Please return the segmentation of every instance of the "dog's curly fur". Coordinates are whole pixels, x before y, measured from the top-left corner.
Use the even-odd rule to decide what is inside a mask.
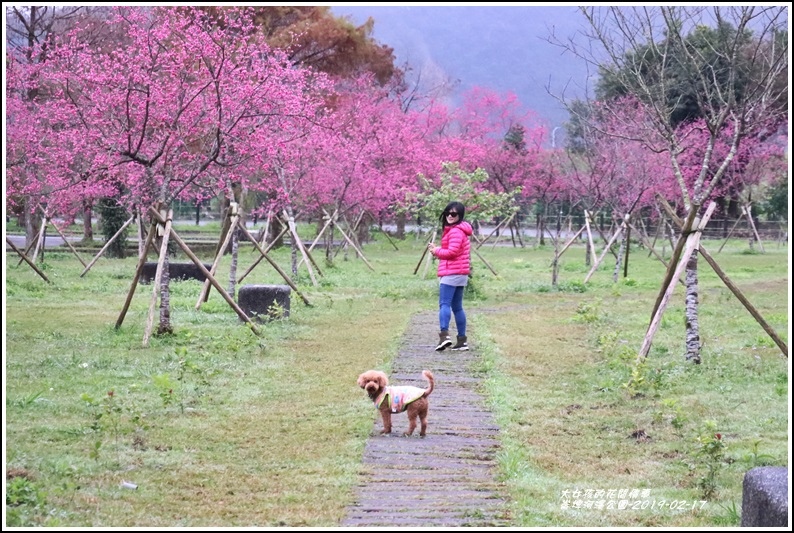
[[[434,389],[434,375],[428,370],[423,370],[422,374],[428,382],[429,386],[420,398],[408,404],[406,411],[409,421],[409,428],[403,435],[411,436],[417,425],[417,417],[421,423],[420,436],[426,436],[428,410],[429,406],[428,397]],[[370,399],[374,402],[389,384],[388,376],[383,372],[376,370],[370,370],[359,375],[357,382],[360,387],[366,391]],[[383,401],[379,408],[383,424],[382,434],[390,434],[392,429],[390,403]]]

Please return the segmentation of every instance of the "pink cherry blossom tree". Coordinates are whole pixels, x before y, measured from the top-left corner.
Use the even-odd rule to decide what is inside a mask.
[[[778,6],[693,7],[667,6],[630,8],[604,6],[580,8],[591,31],[584,46],[572,41],[564,46],[574,53],[598,66],[602,74],[627,93],[633,94],[646,105],[652,121],[648,130],[650,146],[659,138],[663,141],[657,148],[666,152],[678,189],[680,204],[685,211],[681,235],[689,234],[696,219],[729,168],[745,138],[759,126],[771,120],[778,124],[786,117],[785,95],[789,85],[780,82],[788,67],[787,8]],[[684,251],[686,239],[680,238],[653,309],[648,334],[638,356],[646,357],[654,329],[663,311],[662,305],[680,262],[686,266],[686,323],[685,359],[699,364],[701,348],[698,315],[697,251]],[[681,166],[688,139],[672,117],[680,115],[683,89],[696,104],[706,132],[699,169],[692,180],[688,180]],[[733,128],[727,150],[721,157],[716,149],[727,126]],[[720,29],[709,38],[703,30],[717,21]]]
[[[50,165],[43,164],[48,187],[54,188],[58,180],[68,183],[63,195],[49,198],[65,210],[68,198],[85,193],[86,187],[76,186],[83,181],[89,188],[112,184],[126,193],[118,200],[130,208],[167,207],[175,198],[194,199],[203,192],[213,196],[256,175],[249,171],[277,153],[280,145],[299,140],[294,123],[311,123],[324,106],[325,76],[292,66],[284,54],[267,46],[245,8],[224,10],[222,23],[193,8],[117,8],[107,22],[128,39],[114,48],[99,51],[83,45],[77,32],[55,43],[51,59],[43,64],[36,80],[49,96],[33,116],[20,115],[18,121],[31,120],[41,126],[30,136],[41,144],[52,132]],[[167,274],[163,282],[159,332],[170,331]],[[24,177],[14,182],[16,187],[31,185]]]

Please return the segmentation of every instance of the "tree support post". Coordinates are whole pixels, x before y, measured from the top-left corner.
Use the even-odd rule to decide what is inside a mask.
[[[21,261],[27,262],[35,271],[38,275],[48,283],[50,283],[50,281],[46,276],[26,255],[20,250],[15,246],[8,236],[6,236],[6,242],[15,252],[21,256]]]
[[[157,223],[153,222],[145,241],[142,245],[136,270],[133,278],[132,283],[125,302],[118,319],[115,325],[115,329],[119,329],[122,324],[131,303],[131,301],[137,287],[137,284],[145,264],[148,252],[154,237],[157,227]],[[139,221],[143,218],[139,216]]]
[[[248,324],[256,335],[260,334],[259,330],[256,326],[245,313],[230,296],[226,290],[222,287],[194,253],[190,249],[187,245],[171,227],[170,234],[184,252],[194,263],[205,276],[211,281],[213,285],[238,315],[243,320]],[[150,206],[149,211],[155,219],[164,224],[165,221],[157,210]]]
[[[306,305],[311,307],[309,300],[303,295],[295,284],[291,279],[267,254],[267,250],[262,249],[254,239],[253,242],[257,249],[262,255],[274,268],[294,291],[299,295]],[[246,237],[250,238],[252,237],[248,231],[241,222],[237,222]]]
[[[135,214],[125,222],[125,223],[108,241],[92,260],[85,268],[79,277],[83,277],[110,246],[116,238],[118,238],[125,229],[132,223],[135,218]]]
[[[232,237],[239,216],[237,210],[237,204],[232,202],[226,213],[226,217],[231,219],[225,235],[223,236],[221,245],[211,266],[210,273],[214,276],[227,247]],[[200,309],[202,303],[208,300],[211,284],[208,278],[204,283],[195,307],[196,311]],[[226,227],[225,222],[222,227]]]
[[[690,208],[690,216],[686,220],[690,227],[696,224],[696,230],[688,233],[683,232],[679,242],[685,244],[685,249],[675,264],[671,261],[671,265],[677,265],[674,271],[666,282],[657,306],[637,358],[638,363],[647,356],[654,336],[659,325],[666,306],[678,280],[685,269],[691,255],[699,246],[700,237],[712,214],[716,207],[716,202],[711,202],[702,219],[698,221],[697,217],[692,217],[691,214],[697,212],[697,207],[694,203]]]
[[[64,241],[67,246],[82,264],[85,268],[87,266],[86,264],[75,249],[71,244],[63,233],[59,229],[56,224],[52,223],[53,227],[59,235]],[[43,207],[39,204],[38,206],[45,218],[45,220],[49,220]]]

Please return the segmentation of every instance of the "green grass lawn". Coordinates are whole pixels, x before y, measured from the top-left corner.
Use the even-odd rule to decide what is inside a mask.
[[[6,526],[107,527],[337,526],[351,503],[365,443],[373,428],[374,412],[356,384],[358,373],[369,368],[388,369],[411,314],[437,308],[437,284],[433,270],[414,274],[426,240],[412,236],[394,246],[378,235],[363,249],[374,273],[352,252],[339,252],[331,266],[315,251],[324,273],[315,287],[303,266],[295,282],[312,304],[307,307],[293,292],[290,317],[261,326],[261,336],[254,335],[216,292],[196,311],[200,282],[178,282],[171,285],[173,335],[152,337],[147,348],[142,345],[152,287],[139,285],[121,329],[114,329],[130,285],[137,259],[102,259],[81,279],[83,267],[71,253],[47,251],[42,268],[52,282],[48,284],[8,253],[5,270],[5,380]],[[645,363],[635,363],[665,269],[645,249],[632,248],[628,276],[613,283],[614,257],[610,254],[586,285],[585,249],[576,244],[563,255],[557,286],[551,286],[552,247],[484,246],[480,249],[496,276],[474,255],[475,272],[465,304],[470,317],[470,345],[481,353],[486,395],[502,428],[499,467],[515,526],[541,527],[636,526],[738,526],[744,471],[759,465],[787,466],[790,450],[788,360],[704,260],[700,261],[700,322],[703,364],[684,362],[683,286],[676,289]],[[716,253],[721,242],[705,243],[720,265],[786,343],[789,331],[789,249],[767,242],[763,255],[737,239]],[[635,494],[629,509],[599,508],[599,490]],[[285,283],[264,260],[243,283]],[[250,247],[242,246],[238,275],[256,259]],[[276,249],[272,257],[289,273],[289,249]],[[693,503],[692,509],[660,508],[662,500]],[[219,280],[228,285],[229,256],[219,265]]]

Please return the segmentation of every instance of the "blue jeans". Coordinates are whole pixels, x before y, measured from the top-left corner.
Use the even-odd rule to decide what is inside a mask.
[[[451,317],[454,316],[458,336],[466,336],[466,315],[463,309],[463,297],[465,286],[453,286],[444,284],[440,284],[439,297],[439,316],[440,330],[444,331],[448,331]]]

